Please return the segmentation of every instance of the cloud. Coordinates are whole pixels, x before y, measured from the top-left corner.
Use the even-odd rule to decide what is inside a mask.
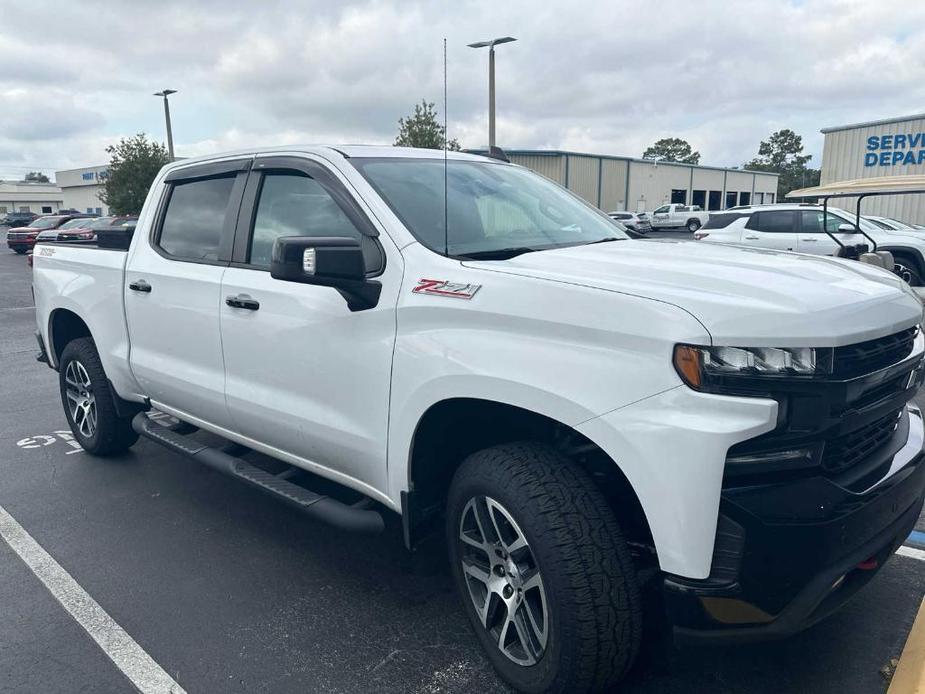
[[[498,143],[512,148],[553,147],[637,156],[658,137],[684,136],[710,165],[739,165],[756,154],[759,141],[781,126],[796,129],[819,164],[820,127],[914,112],[925,99],[925,4],[891,0],[865,4],[844,0],[705,2],[526,2],[378,0],[338,3],[308,0],[182,2],[171,0],[110,4],[76,0],[66,4],[45,2],[7,4],[0,30],[0,94],[12,94],[13,109],[0,100],[0,175],[30,163],[70,166],[105,161],[104,144],[141,130],[163,138],[163,114],[151,93],[165,87],[179,89],[171,102],[177,153],[186,156],[233,147],[306,141],[391,143],[400,118],[422,99],[436,102],[442,114],[443,36],[447,37],[450,135],[466,146],[482,146],[487,141],[487,51],[466,48],[467,42],[508,34],[520,39],[497,50]],[[81,31],[44,33],[39,44],[22,41],[32,27],[50,24],[81,27]]]

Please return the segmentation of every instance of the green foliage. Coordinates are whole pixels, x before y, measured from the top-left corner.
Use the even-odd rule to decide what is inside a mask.
[[[700,153],[692,150],[691,145],[684,140],[677,138],[664,138],[657,141],[651,146],[645,150],[642,157],[646,159],[653,159],[658,158],[665,161],[693,164],[699,164],[700,160]]]
[[[421,104],[415,105],[413,114],[407,117],[399,119],[399,133],[393,145],[401,146],[436,149],[443,149],[446,133],[444,126],[438,122],[434,104],[422,100]],[[458,151],[460,147],[456,138],[447,142],[447,150]]]
[[[44,183],[49,183],[50,181],[49,177],[43,173],[35,171],[31,171],[25,175],[24,180],[25,182]]]
[[[771,134],[768,140],[761,142],[757,157],[744,164],[744,168],[754,170],[779,173],[777,199],[783,201],[787,193],[796,189],[818,185],[820,180],[820,171],[807,166],[813,155],[803,155],[802,138],[790,129],[784,129]]]
[[[152,182],[161,168],[170,161],[166,147],[158,143],[148,140],[144,133],[139,133],[133,137],[121,139],[119,143],[106,148],[110,161],[107,174],[102,180],[102,189],[99,195],[101,201],[109,207],[112,214],[121,215],[136,214],[140,212]]]

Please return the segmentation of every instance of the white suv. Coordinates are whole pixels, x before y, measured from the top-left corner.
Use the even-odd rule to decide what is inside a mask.
[[[699,241],[741,245],[821,255],[835,255],[839,249],[839,243],[823,230],[823,206],[792,203],[744,207],[711,214],[709,220],[693,237]],[[861,234],[856,232],[855,215],[837,208],[828,208],[827,230],[845,246],[864,244],[871,246],[871,239],[877,246],[869,250],[891,251],[896,262],[894,271],[914,286],[922,286],[925,275],[925,236],[912,231],[886,231],[862,217],[860,223]]]

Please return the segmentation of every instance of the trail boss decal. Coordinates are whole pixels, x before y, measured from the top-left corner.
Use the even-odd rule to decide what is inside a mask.
[[[444,280],[420,279],[418,285],[413,289],[413,293],[420,293],[439,296],[471,300],[481,287],[479,284],[468,284],[451,282]]]

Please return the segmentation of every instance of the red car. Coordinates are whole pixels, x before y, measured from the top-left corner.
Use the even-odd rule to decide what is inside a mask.
[[[40,217],[32,222],[28,226],[10,229],[7,234],[7,244],[10,249],[19,254],[23,254],[35,245],[36,238],[41,231],[52,229],[56,229],[71,220],[80,218],[95,219],[96,215],[78,214],[59,214]]]

